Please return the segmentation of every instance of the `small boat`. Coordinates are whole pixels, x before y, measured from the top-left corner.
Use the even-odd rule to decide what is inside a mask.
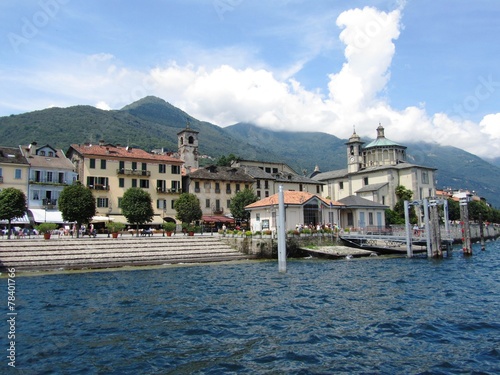
[[[393,239],[370,238],[367,236],[350,238],[343,236],[339,236],[345,246],[366,250],[369,250],[375,252],[380,255],[392,255],[397,254],[402,255],[406,255],[407,253],[406,243],[401,241],[396,241]],[[413,243],[413,253],[421,253],[426,252],[426,249],[419,243]],[[420,245],[420,247],[416,246]]]

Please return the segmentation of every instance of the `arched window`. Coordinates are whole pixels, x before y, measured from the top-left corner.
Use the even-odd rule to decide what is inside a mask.
[[[194,137],[192,136],[191,135],[188,139],[188,143],[191,144],[195,143],[194,142]]]
[[[180,137],[180,144],[183,145],[183,137]]]

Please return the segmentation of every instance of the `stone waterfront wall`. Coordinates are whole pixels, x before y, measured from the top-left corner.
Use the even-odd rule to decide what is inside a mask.
[[[270,236],[263,235],[251,236],[238,236],[229,235],[219,237],[225,242],[242,253],[264,258],[277,258],[277,249],[278,243],[277,239]],[[287,234],[287,240],[286,244],[287,250],[287,256],[292,257],[305,255],[299,248],[310,245],[323,246],[335,244],[339,244],[336,238],[330,234],[317,234],[301,235],[300,236]],[[492,239],[500,237],[500,227],[492,225],[484,226],[484,235],[486,239]],[[450,227],[450,233],[455,243],[460,243],[462,239],[461,225],[453,223]],[[479,241],[480,237],[479,228],[479,224],[470,224],[471,234],[471,238],[473,242]],[[393,226],[393,234],[404,236],[405,234],[404,226]],[[441,231],[443,238],[445,233],[445,229],[442,225]],[[425,236],[422,232],[420,236]]]

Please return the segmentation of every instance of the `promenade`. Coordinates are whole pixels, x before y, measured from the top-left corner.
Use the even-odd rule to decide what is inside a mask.
[[[34,238],[6,239],[6,237],[0,240],[0,271],[4,272],[8,268],[31,271],[85,269],[112,268],[130,266],[144,266],[187,263],[200,263],[229,261],[249,259],[254,257],[239,252],[220,240],[218,235],[196,235],[192,237],[179,233],[170,237],[158,234],[148,237],[138,237],[125,234],[115,239],[101,234],[94,238],[74,238],[67,236],[58,237],[54,234],[50,240],[44,240],[41,235]]]

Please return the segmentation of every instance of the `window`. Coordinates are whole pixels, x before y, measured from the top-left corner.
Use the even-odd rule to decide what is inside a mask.
[[[227,194],[231,194],[231,185],[232,184],[228,183],[226,185],[226,192]]]
[[[124,188],[125,186],[125,182],[124,178],[119,178],[119,186],[120,188]]]
[[[210,208],[210,199],[206,199],[205,202],[205,206],[206,208]]]
[[[261,191],[259,190],[257,190],[256,194],[259,199],[261,198]]]
[[[211,183],[209,182],[205,182],[204,185],[205,192],[210,192],[211,187]]]
[[[107,208],[108,206],[108,198],[97,198],[97,207],[100,208]]]
[[[175,209],[175,204],[176,200],[174,198],[171,202],[171,209]]]
[[[165,192],[166,190],[166,181],[164,180],[157,180],[157,191],[161,192]]]
[[[146,171],[147,169],[147,163],[141,163],[141,170]]]
[[[421,178],[422,176],[422,183],[424,184],[428,184],[429,182],[429,180],[428,171],[422,171]]]
[[[133,162],[131,163],[132,165],[132,170],[137,170],[137,162]]]
[[[318,185],[316,185],[316,194],[320,194],[321,192],[320,186]]]
[[[171,181],[171,186],[172,192],[176,192],[180,191],[180,181],[176,181],[175,180]]]
[[[167,201],[164,199],[158,199],[157,202],[157,208],[160,209],[166,209],[167,207]]]
[[[65,183],[64,174],[65,173],[59,172],[58,177],[59,175],[58,179],[58,183],[62,184]]]
[[[256,213],[256,221],[260,221],[260,213]]]
[[[91,169],[95,169],[96,160],[92,158],[89,161],[89,168]]]
[[[368,213],[369,219],[369,225],[374,225],[374,220],[373,213],[371,212]]]
[[[278,172],[278,168],[273,168],[272,170],[273,174],[277,174]]]
[[[48,154],[49,157],[53,157],[54,156],[54,152],[53,151],[49,151]]]
[[[123,161],[119,161],[119,167],[120,171],[123,171],[125,168],[125,162]]]
[[[20,169],[16,169],[15,172],[15,179],[21,179],[22,177],[22,170]]]
[[[159,164],[159,173],[166,173],[166,165],[164,164]]]
[[[181,172],[181,167],[177,165],[172,165],[171,168],[171,173],[174,174],[180,174]]]
[[[368,177],[365,177],[363,181],[364,181],[364,185],[366,186],[370,184],[369,183]]]
[[[343,181],[340,181],[339,184],[339,189],[342,190],[344,189],[344,185]]]
[[[193,144],[194,142],[194,137],[193,136],[189,136],[188,141],[189,144]]]
[[[45,156],[45,150],[44,152],[43,150],[39,152],[40,157],[41,156]]]
[[[269,189],[269,181],[267,180],[265,180],[264,185],[264,189]]]
[[[137,187],[137,179],[132,179],[132,183],[131,186],[133,187]]]
[[[240,184],[236,184],[236,192],[237,194],[240,190]]]
[[[231,202],[230,198],[229,200],[226,201],[226,207],[229,208],[230,208]]]
[[[105,159],[101,159],[100,162],[100,168],[102,169],[106,169],[106,161]]]
[[[118,200],[118,208],[121,208],[122,198],[123,197],[119,197]]]
[[[200,185],[199,181],[195,181],[195,184],[194,189],[195,193],[199,193],[200,191]]]
[[[140,179],[140,188],[148,189],[149,187],[149,180],[144,179]]]
[[[256,184],[257,189],[260,189],[261,187],[261,182],[262,181],[258,180],[257,179]]]
[[[215,193],[220,193],[220,184],[221,183],[217,182],[215,184]]]
[[[39,200],[40,192],[39,190],[33,190],[32,193],[33,194],[32,196],[33,198],[31,199],[35,200]]]
[[[47,172],[46,173],[46,182],[53,182],[53,173],[49,171]]]
[[[303,184],[299,184],[299,191],[303,191]]]
[[[265,167],[265,172],[270,173],[271,173],[271,168],[269,167]]]

